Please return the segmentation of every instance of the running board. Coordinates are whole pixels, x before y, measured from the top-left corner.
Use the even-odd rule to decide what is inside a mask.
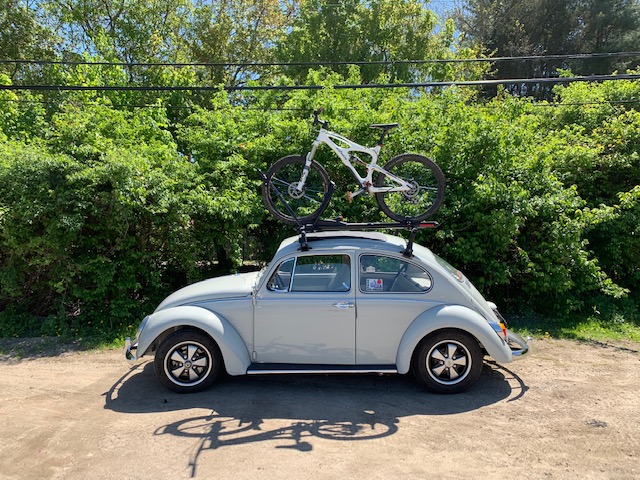
[[[390,374],[398,374],[396,365],[318,365],[296,364],[268,364],[251,364],[247,370],[247,375],[286,374],[365,374],[369,373]]]

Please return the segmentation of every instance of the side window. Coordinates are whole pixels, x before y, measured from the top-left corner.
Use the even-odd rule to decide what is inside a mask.
[[[267,288],[272,291],[285,292],[348,292],[351,287],[351,278],[350,257],[346,255],[307,255],[289,259],[282,263],[272,275],[267,284]]]
[[[280,264],[267,283],[267,288],[272,291],[285,292],[289,291],[291,282],[292,274],[295,262],[295,258],[291,258]]]
[[[360,258],[360,265],[359,272],[360,278],[359,283],[361,291],[367,293],[395,292],[406,293],[418,293],[425,292],[431,289],[432,283],[432,279],[428,272],[418,266],[406,261],[396,258],[379,255],[362,255]]]

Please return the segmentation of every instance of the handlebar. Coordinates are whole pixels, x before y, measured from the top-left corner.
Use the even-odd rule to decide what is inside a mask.
[[[322,128],[327,129],[328,127],[328,121],[322,120],[318,117],[323,112],[323,108],[319,108],[313,112],[314,119],[313,123],[314,127],[316,125],[320,125]]]

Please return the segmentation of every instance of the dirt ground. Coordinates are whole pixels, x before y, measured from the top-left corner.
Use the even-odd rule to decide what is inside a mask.
[[[0,479],[164,479],[175,478],[258,479],[392,479],[516,478],[523,479],[639,479],[640,471],[640,345],[585,343],[547,339],[534,341],[534,352],[527,359],[504,366],[486,363],[481,381],[470,391],[449,397],[424,393],[411,376],[283,376],[226,378],[206,392],[182,396],[165,390],[155,379],[149,359],[130,370],[119,351],[52,351],[30,355],[21,345],[13,349],[21,354],[0,355]]]

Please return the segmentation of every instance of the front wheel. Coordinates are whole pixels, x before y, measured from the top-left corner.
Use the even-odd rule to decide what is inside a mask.
[[[427,389],[435,393],[458,393],[468,388],[476,382],[482,373],[482,352],[476,340],[470,335],[460,331],[446,330],[425,338],[417,348],[413,365],[414,374],[420,383]]]
[[[265,206],[274,217],[287,224],[293,225],[310,223],[322,214],[323,207],[330,190],[330,179],[325,169],[315,161],[311,163],[310,169],[303,189],[299,191],[297,187],[302,175],[306,158],[300,155],[293,155],[281,158],[270,167],[266,174],[266,179],[262,188],[262,195]]]
[[[212,384],[219,374],[221,363],[221,353],[216,343],[208,336],[194,330],[179,330],[168,337],[163,341],[155,354],[154,363],[155,371],[162,384],[169,389],[179,393],[189,393],[204,390]]]
[[[407,182],[413,187],[409,191],[394,191],[375,193],[376,200],[382,211],[389,217],[397,221],[420,221],[434,214],[443,202],[445,190],[445,181],[443,173],[436,163],[424,156],[415,154],[402,154],[393,158],[385,165],[384,169],[391,174]],[[393,188],[399,185],[381,171],[376,178],[375,186]]]

